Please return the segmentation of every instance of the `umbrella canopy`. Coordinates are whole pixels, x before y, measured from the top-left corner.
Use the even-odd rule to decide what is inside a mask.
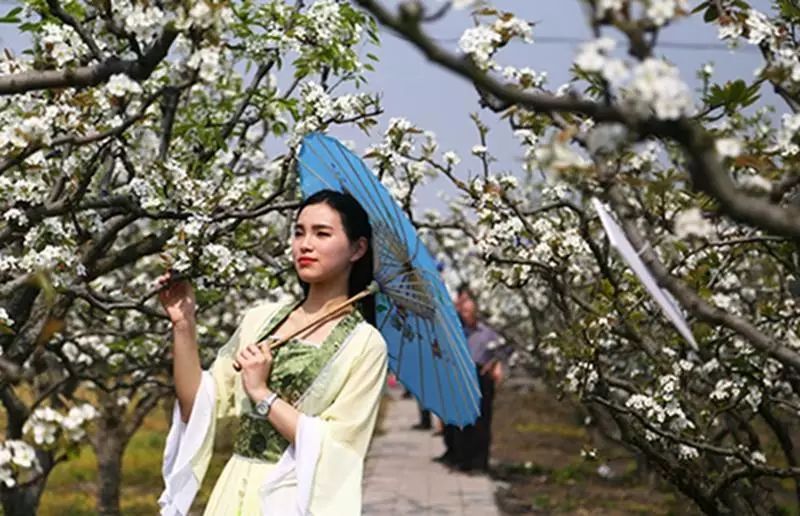
[[[455,309],[437,270],[437,264],[416,233],[415,228],[395,200],[360,158],[335,139],[318,133],[313,133],[304,138],[298,160],[300,185],[305,198],[325,188],[351,194],[368,213],[373,234],[374,274],[379,290],[376,296],[377,325],[387,343],[389,355],[389,366],[399,379],[424,407],[436,413],[444,422],[461,426],[473,423],[480,411],[480,393],[476,370],[469,353],[465,336]]]
[[[593,197],[592,202],[612,245],[617,249],[624,260],[638,277],[651,295],[661,308],[664,313],[695,351],[699,348],[690,329],[679,308],[669,294],[661,288],[623,231],[616,222],[607,208],[597,199]]]

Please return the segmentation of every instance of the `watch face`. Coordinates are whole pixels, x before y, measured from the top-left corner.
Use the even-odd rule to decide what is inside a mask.
[[[268,407],[267,403],[264,402],[266,401],[262,401],[257,404],[255,408],[256,413],[263,416],[267,413]]]

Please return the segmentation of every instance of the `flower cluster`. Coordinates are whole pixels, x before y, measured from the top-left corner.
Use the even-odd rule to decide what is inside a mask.
[[[532,43],[532,30],[530,24],[519,18],[507,14],[503,15],[498,13],[495,20],[491,24],[478,26],[465,30],[459,40],[458,46],[463,53],[471,58],[478,67],[484,69],[502,69],[491,59],[499,48],[514,39],[519,39],[527,43]],[[511,68],[507,68],[507,76],[518,75],[526,75],[522,72],[516,72]]]
[[[67,443],[73,443],[81,441],[85,436],[85,426],[98,416],[97,410],[91,404],[83,404],[70,408],[66,415],[65,415],[49,407],[39,407],[30,415],[23,428],[23,432],[31,437],[35,444],[46,448],[50,448],[56,445],[59,438],[63,437]]]
[[[35,451],[30,445],[23,441],[19,440],[8,440],[0,443],[0,481],[4,483],[6,488],[14,487],[17,483],[17,476],[21,473],[36,468],[38,464]]]

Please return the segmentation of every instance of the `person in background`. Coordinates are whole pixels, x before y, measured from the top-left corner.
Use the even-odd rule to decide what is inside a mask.
[[[480,415],[474,424],[461,429],[452,425],[447,425],[444,430],[445,453],[434,460],[463,471],[488,471],[491,440],[492,406],[496,386],[503,381],[505,374],[498,344],[501,338],[498,333],[483,323],[479,321],[477,304],[466,286],[462,285],[458,290],[455,305],[462,322],[471,356],[476,368],[482,397]]]

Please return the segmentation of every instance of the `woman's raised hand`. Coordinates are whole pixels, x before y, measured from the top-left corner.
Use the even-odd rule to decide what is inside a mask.
[[[187,280],[174,280],[172,272],[168,271],[157,278],[157,284],[161,289],[158,294],[158,298],[165,310],[173,325],[178,323],[194,321],[196,308],[196,301],[194,291],[192,286]]]
[[[236,362],[241,368],[243,387],[246,393],[256,402],[264,398],[268,392],[267,383],[272,367],[273,357],[269,345],[265,342],[247,345],[240,350],[236,357]]]

